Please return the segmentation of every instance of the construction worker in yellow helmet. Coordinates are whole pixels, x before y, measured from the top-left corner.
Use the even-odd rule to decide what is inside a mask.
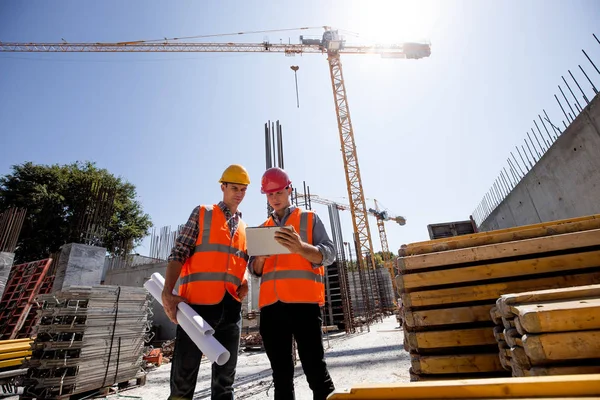
[[[245,234],[246,224],[242,221],[239,206],[245,196],[250,180],[247,170],[240,165],[231,165],[224,170],[219,181],[223,195],[222,200],[216,204],[195,207],[177,239],[169,257],[162,297],[164,309],[170,320],[177,324],[176,313],[179,302],[186,302],[208,323],[215,329],[214,337],[230,352],[230,359],[221,367],[215,363],[212,367],[211,399],[233,399],[233,389],[241,331],[241,301],[248,293],[246,271],[248,259]],[[178,324],[170,378],[170,400],[193,399],[202,353]],[[172,293],[178,278],[180,283],[178,296]]]

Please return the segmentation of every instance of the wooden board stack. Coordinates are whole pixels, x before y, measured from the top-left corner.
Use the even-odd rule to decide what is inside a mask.
[[[25,389],[21,399],[35,398],[40,399],[65,399],[77,394],[109,387],[116,383],[121,384],[133,379],[143,380],[144,374],[142,370],[143,352],[146,336],[149,331],[149,299],[145,288],[109,286],[72,286],[61,292],[38,296],[37,301],[42,305],[38,311],[39,322],[35,330],[36,337],[32,347],[32,356],[28,363],[29,369],[24,383]]]
[[[600,285],[588,285],[571,288],[536,291],[502,295],[490,312],[496,326],[494,332],[500,351],[500,357],[503,367],[511,372],[514,377],[600,373]]]
[[[600,283],[600,215],[441,239],[404,246],[398,261],[400,273],[397,280],[403,303],[403,316],[405,336],[405,349],[411,353],[411,379],[416,380],[501,376],[509,374],[501,364],[490,311],[499,297],[503,294],[527,291],[561,288]]]

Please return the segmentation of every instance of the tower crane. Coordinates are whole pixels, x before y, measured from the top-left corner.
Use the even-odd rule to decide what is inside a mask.
[[[368,211],[376,217],[377,224],[381,243],[384,264],[389,271],[393,282],[395,296],[398,293],[395,280],[395,276],[392,259],[390,255],[389,247],[387,239],[387,235],[385,230],[384,221],[393,220],[402,226],[406,224],[406,219],[401,216],[396,216],[394,217],[389,215],[388,211],[380,209],[379,205],[376,199],[373,199],[375,209],[370,208]]]
[[[349,45],[337,30],[325,25],[322,37],[314,39],[301,36],[298,44],[272,43],[265,41],[261,43],[233,43],[229,42],[217,43],[198,43],[182,42],[177,39],[107,43],[69,43],[64,41],[59,43],[28,43],[0,42],[0,52],[34,52],[57,53],[84,52],[118,52],[122,53],[137,52],[165,53],[174,52],[188,52],[281,53],[290,56],[308,54],[317,54],[326,55],[328,60],[342,154],[353,226],[359,248],[357,259],[359,265],[364,265],[364,257],[368,254],[374,266],[373,249],[367,217],[368,211],[366,206],[349,108],[340,55],[344,54],[353,55],[375,54],[385,58],[419,59],[431,56],[430,44],[413,42],[387,45]],[[212,36],[227,36],[225,35],[208,35]],[[298,28],[304,30],[310,28]]]
[[[402,226],[406,224],[406,219],[402,216],[391,216],[387,210],[381,210],[376,199],[373,199],[376,208],[368,208],[368,214],[376,218],[382,250],[384,265],[390,273],[395,294],[397,293],[397,289],[395,279],[395,273],[390,255],[386,232],[384,222],[393,221]],[[333,205],[339,210],[349,210],[351,209],[349,205],[339,203],[313,194],[306,195],[299,194],[297,198],[314,203],[325,205]]]

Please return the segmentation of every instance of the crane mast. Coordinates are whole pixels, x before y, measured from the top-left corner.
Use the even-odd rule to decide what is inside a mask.
[[[357,261],[359,266],[367,267],[365,257],[369,257],[371,267],[375,268],[373,249],[364,194],[351,119],[349,112],[348,101],[339,53],[329,50],[328,58],[339,132],[345,173],[350,207],[358,250]]]
[[[392,286],[394,291],[394,295],[397,296],[398,294],[397,286],[396,284],[395,273],[390,255],[388,243],[384,223],[384,218],[382,217],[378,202],[374,199],[375,209],[377,213],[376,219],[382,248],[383,260],[384,265],[389,271],[392,282]]]

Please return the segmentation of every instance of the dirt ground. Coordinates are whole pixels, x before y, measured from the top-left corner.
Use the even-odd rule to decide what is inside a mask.
[[[403,335],[394,316],[386,318],[383,322],[372,325],[369,332],[365,331],[349,335],[342,333],[332,333],[324,337],[328,367],[337,389],[345,389],[361,384],[383,382],[408,382],[410,362],[408,353],[403,350]],[[273,398],[273,392],[270,365],[264,352],[243,352],[239,356],[235,389],[235,399],[264,399]],[[169,393],[169,383],[170,365],[166,364],[148,373],[146,386],[123,392],[123,396],[133,396],[148,400],[165,400]],[[210,366],[205,363],[201,366],[194,399],[210,399]],[[295,372],[296,400],[311,400],[312,394],[305,379],[299,360]],[[117,400],[118,395],[108,396]]]

